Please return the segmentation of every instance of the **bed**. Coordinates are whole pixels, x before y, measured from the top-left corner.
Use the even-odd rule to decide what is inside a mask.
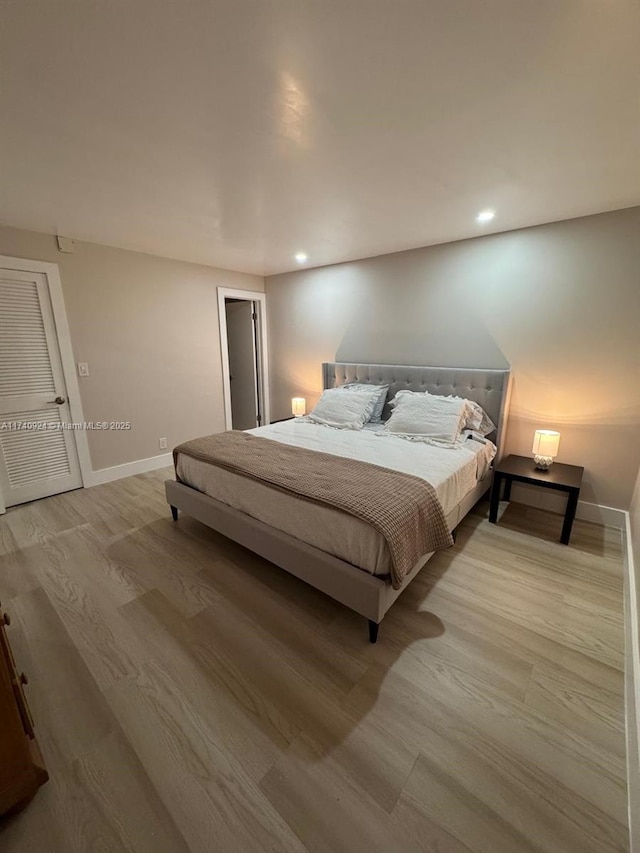
[[[389,578],[389,552],[381,535],[363,521],[329,506],[321,506],[179,453],[176,457],[178,481],[166,481],[166,495],[175,521],[180,510],[253,551],[367,618],[370,642],[376,642],[379,625],[388,609],[434,554],[424,553],[404,578],[401,587],[393,588]],[[491,446],[470,440],[456,452],[378,434],[380,426],[368,425],[362,431],[336,430],[297,420],[290,420],[247,432],[290,446],[322,451],[346,459],[357,459],[425,478],[433,485],[445,515],[448,530],[452,532],[491,485]],[[479,403],[498,428],[487,437],[497,446],[496,459],[501,457],[509,399],[510,371],[494,370],[365,364],[327,363],[323,365],[323,389],[334,388],[353,382],[390,386],[382,419],[389,417],[389,402],[400,390],[427,391],[432,394],[462,396]]]

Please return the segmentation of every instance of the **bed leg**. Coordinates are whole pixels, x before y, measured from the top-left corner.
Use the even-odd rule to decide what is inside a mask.
[[[174,522],[178,521],[178,508],[172,505],[170,507],[172,516]]]
[[[451,534],[454,544],[457,542],[457,528],[454,528],[451,532]]]
[[[369,637],[370,643],[375,644],[377,641],[378,636],[379,624],[372,620],[368,620],[369,633]]]

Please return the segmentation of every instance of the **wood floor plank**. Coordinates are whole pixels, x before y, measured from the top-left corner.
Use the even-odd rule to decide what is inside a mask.
[[[152,835],[160,830],[175,842],[172,848],[179,852],[185,849],[176,831],[171,834],[169,816],[158,806],[157,795],[143,779],[133,748],[122,740],[119,724],[44,592],[40,589],[21,596],[12,602],[11,639],[15,655],[28,672],[35,689],[27,688],[32,711],[37,723],[38,738],[51,779],[27,810],[5,823],[1,842],[11,851],[68,851],[78,853],[93,850],[132,852],[146,849],[138,844],[145,835],[148,839],[147,849],[172,850]],[[127,808],[116,809],[112,797],[128,791]],[[145,817],[145,801],[154,807]],[[144,795],[134,797],[141,789]],[[132,845],[131,838],[135,838],[137,846]]]
[[[97,807],[94,799],[69,767],[65,756],[60,752],[55,744],[50,742],[44,750],[46,763],[52,776],[25,811],[0,825],[0,847],[13,853],[59,853],[86,853],[93,850],[103,853],[133,853],[120,836],[118,828],[103,811],[103,806]]]
[[[107,552],[110,559],[115,561],[146,590],[157,588],[164,592],[165,596],[189,617],[202,610],[217,599],[216,591],[208,584],[204,583],[190,567],[183,554],[175,553],[175,549],[168,549],[165,543],[158,541],[146,527],[118,538],[108,546]]]
[[[622,670],[597,660],[583,650],[577,650],[561,644],[539,633],[534,625],[522,625],[510,619],[508,614],[499,615],[476,602],[473,606],[469,606],[467,597],[458,595],[450,590],[437,588],[429,598],[428,602],[435,615],[450,625],[463,626],[472,637],[490,639],[503,647],[509,648],[512,654],[533,664],[557,664],[595,684],[620,696],[623,689],[624,677]]]
[[[286,660],[265,643],[257,660],[250,637],[244,634],[242,627],[231,615],[210,609],[192,621],[197,624],[198,637],[193,646],[195,656],[216,677],[221,678],[243,708],[267,731],[273,728],[289,737],[293,732],[320,761],[327,760],[359,780],[381,807],[390,810],[395,803],[415,758],[415,751],[406,749],[398,739],[390,736],[388,730],[351,715],[344,706],[345,692],[327,688],[328,682],[320,678],[320,671],[315,669],[316,683],[307,682],[304,658]],[[319,647],[324,641],[319,635],[315,640]]]
[[[622,824],[626,821],[626,775],[624,761],[569,729],[556,724],[526,706],[488,689],[481,691],[477,684],[465,683],[455,676],[440,679],[412,678],[372,668],[353,691],[350,706],[352,714],[367,713],[375,719],[384,720],[387,730],[418,752],[431,737],[433,732],[442,733],[455,726],[474,726],[481,737],[501,742],[525,762],[532,764],[576,793],[578,797],[590,801]]]
[[[469,847],[445,829],[443,825],[435,821],[408,797],[402,796],[396,805],[391,816],[393,825],[402,827],[404,833],[412,837],[414,853],[474,853]]]
[[[126,625],[119,617],[117,609],[110,600],[101,594],[101,584],[93,582],[95,575],[103,569],[102,565],[87,560],[81,538],[74,536],[71,540],[67,533],[48,539],[41,547],[38,572],[42,586],[63,620],[69,634],[100,685],[105,686],[137,671],[136,647]]]
[[[298,729],[289,729],[280,719],[277,726],[270,726],[267,731],[254,723],[254,714],[248,714],[227,688],[224,678],[215,678],[210,666],[204,670],[191,650],[191,643],[197,642],[197,636],[186,619],[169,604],[158,591],[151,591],[122,609],[123,614],[139,632],[140,640],[149,650],[148,671],[162,681],[171,681],[189,700],[195,709],[215,732],[217,737],[241,763],[253,780],[259,781],[273,765],[279,756],[298,735]]]
[[[564,727],[571,729],[605,750],[625,761],[625,723],[624,714],[615,695],[580,678],[560,667],[534,666],[524,702],[540,714]]]
[[[65,624],[42,588],[15,598],[11,605],[12,623],[8,634],[16,660],[29,676],[27,697],[37,724],[39,740],[45,751],[49,743],[70,763],[113,731],[115,722],[88,666],[68,632]]]
[[[74,775],[85,796],[90,797],[95,812],[100,814],[104,823],[113,827],[124,848],[131,853],[188,853],[188,846],[143,768],[138,757],[119,728],[99,742],[89,751],[76,758],[73,765]]]
[[[222,850],[242,850],[248,853],[299,853],[304,850],[281,816],[268,801],[242,765],[219,739],[207,720],[195,710],[188,697],[168,679],[159,679],[157,670],[144,669],[134,681],[122,681],[107,690],[109,701],[121,722],[126,735],[135,744],[142,764],[191,849],[204,852],[211,849],[213,842]]]
[[[377,645],[368,643],[364,620],[312,588],[186,516],[172,523],[163,493],[163,470],[13,508],[0,519],[0,599],[12,614],[11,637],[18,663],[32,676],[27,690],[51,779],[21,816],[0,823],[2,853],[156,853],[249,853],[261,851],[354,853],[624,853],[628,850],[623,702],[622,558],[619,532],[576,521],[570,548],[557,543],[560,518],[540,510],[502,504],[499,525],[488,524],[486,502],[460,524],[455,547],[434,557],[386,615]]]
[[[252,621],[268,634],[270,643],[280,643],[282,656],[291,656],[294,666],[300,666],[300,660],[313,659],[314,669],[326,671],[330,683],[343,692],[348,692],[363,674],[367,664],[350,653],[332,638],[330,631],[319,635],[305,611],[301,612],[291,599],[272,595],[251,583],[234,584],[238,576],[237,567],[221,562],[203,574],[223,593],[225,606],[234,605],[236,611]],[[295,588],[296,592],[302,584],[298,583]]]
[[[34,563],[38,555],[38,546],[33,548],[10,550],[0,556],[0,600],[5,608],[10,604],[11,599],[20,594],[38,588],[40,585]]]
[[[393,851],[397,853],[408,853],[416,850],[412,836],[401,827],[392,824],[385,813],[364,789],[328,762],[319,762],[313,752],[301,741],[296,743],[261,782],[261,788],[274,806],[284,817],[308,850],[314,853],[368,853],[372,851]]]
[[[488,850],[504,853],[515,851],[538,851],[546,853],[609,853],[626,851],[628,842],[626,826],[610,818],[591,803],[581,800],[551,776],[524,762],[501,744],[486,737],[479,737],[476,730],[455,727],[444,737],[432,732],[428,747],[428,755],[421,754],[407,783],[403,796],[423,806],[428,813],[477,853]]]
[[[582,652],[622,671],[624,653],[616,640],[620,625],[610,625],[606,615],[595,621],[568,604],[564,596],[557,592],[522,595],[515,587],[491,587],[483,583],[478,573],[461,579],[449,574],[441,581],[442,589],[453,591],[468,602],[472,601],[498,615],[506,617],[523,627],[531,626],[541,635],[565,647]]]

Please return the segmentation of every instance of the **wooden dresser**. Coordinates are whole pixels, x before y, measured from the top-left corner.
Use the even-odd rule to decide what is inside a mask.
[[[14,813],[22,809],[48,779],[39,748],[34,736],[33,723],[22,688],[27,682],[26,675],[18,673],[8,640],[6,629],[10,624],[10,617],[0,608],[0,815]]]

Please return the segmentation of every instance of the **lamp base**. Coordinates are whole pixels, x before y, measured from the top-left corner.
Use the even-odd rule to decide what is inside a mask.
[[[534,454],[534,460],[536,469],[540,470],[547,471],[553,463],[554,457],[537,455],[538,454]]]

